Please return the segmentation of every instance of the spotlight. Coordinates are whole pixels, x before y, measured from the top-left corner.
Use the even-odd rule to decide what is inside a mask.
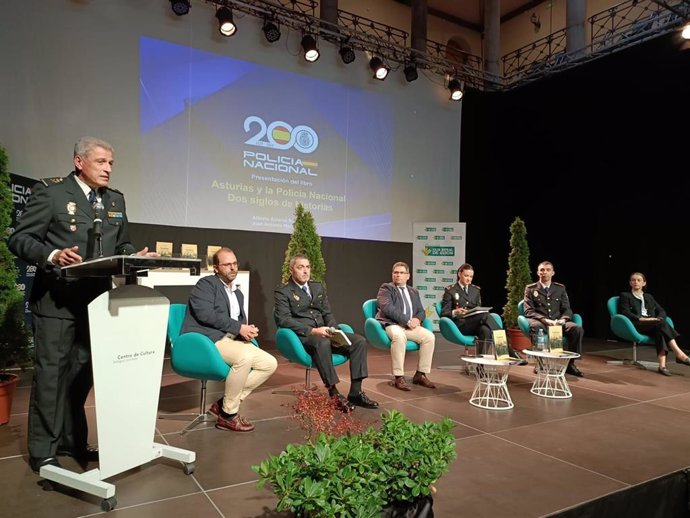
[[[313,36],[307,34],[303,36],[301,41],[301,45],[304,51],[304,57],[306,61],[310,62],[314,62],[319,59],[320,54],[317,46],[316,41]]]
[[[190,0],[170,0],[172,9],[174,13],[178,16],[187,15],[191,7]]]
[[[448,88],[451,92],[450,99],[454,101],[459,101],[463,98],[464,94],[462,90],[461,83],[456,79],[451,79],[448,84]]]
[[[355,59],[355,53],[352,47],[346,44],[344,44],[340,47],[339,52],[340,56],[343,63],[348,64],[352,63]]]
[[[408,62],[403,70],[406,81],[410,82],[414,81],[418,79],[418,73],[416,64],[412,62]]]
[[[690,40],[690,23],[689,23],[685,25],[681,33],[681,36],[686,40]]]
[[[281,36],[280,30],[278,26],[271,21],[267,20],[264,23],[262,30],[264,34],[267,41],[273,43],[279,40]]]
[[[221,6],[216,12],[216,16],[219,22],[219,32],[224,36],[228,37],[233,36],[236,32],[237,28],[233,20],[232,10],[226,6]]]
[[[389,68],[385,66],[381,58],[377,57],[372,57],[369,64],[373,72],[374,70],[374,78],[383,81],[388,76]]]

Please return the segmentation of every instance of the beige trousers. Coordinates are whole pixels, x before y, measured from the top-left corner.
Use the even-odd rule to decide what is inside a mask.
[[[390,325],[385,328],[387,336],[391,339],[391,353],[393,376],[404,376],[404,364],[406,349],[406,341],[411,340],[420,345],[419,356],[417,370],[426,374],[430,372],[435,345],[435,337],[432,332],[421,326],[414,329],[407,329],[397,325]]]
[[[231,370],[225,381],[225,391],[223,405],[224,412],[232,414],[238,413],[241,402],[255,389],[267,380],[277,368],[277,361],[275,357],[249,342],[233,340],[226,336],[215,343],[216,346],[225,362],[231,366]]]

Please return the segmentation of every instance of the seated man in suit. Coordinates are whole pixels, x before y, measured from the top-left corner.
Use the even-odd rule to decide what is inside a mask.
[[[299,254],[290,259],[289,266],[291,277],[289,281],[274,292],[274,316],[277,327],[292,329],[296,334],[312,358],[313,362],[329,392],[330,396],[335,398],[340,410],[346,412],[352,411],[355,405],[371,409],[378,408],[378,403],[368,398],[362,389],[362,380],[368,376],[367,365],[367,344],[365,338],[356,334],[346,333],[352,345],[342,348],[330,340],[330,328],[338,326],[332,314],[325,289],[320,282],[310,281],[311,267],[309,260],[306,256]],[[349,357],[351,385],[348,397],[342,396],[336,387],[339,380],[332,361],[332,350]]]
[[[538,264],[537,271],[540,281],[526,285],[524,297],[524,313],[530,324],[530,334],[534,336],[541,327],[548,336],[547,326],[563,325],[563,335],[567,337],[567,350],[581,354],[582,348],[583,328],[572,321],[573,312],[570,306],[569,299],[564,285],[552,281],[555,270],[551,262],[545,261]],[[566,372],[577,377],[583,377],[583,373],[578,368],[572,359],[568,365]]]
[[[391,350],[392,368],[394,377],[393,386],[400,390],[407,391],[411,390],[404,379],[404,364],[407,340],[411,340],[419,344],[420,348],[417,369],[412,381],[414,384],[433,389],[437,387],[425,376],[430,372],[435,344],[435,337],[433,333],[421,325],[426,316],[418,291],[407,284],[410,275],[408,265],[403,262],[397,262],[393,265],[392,274],[392,282],[382,284],[378,290],[376,319],[384,325],[387,336],[391,339]]]
[[[485,353],[484,347],[487,342],[493,342],[493,331],[502,328],[489,312],[476,313],[468,315],[468,311],[474,308],[482,306],[481,293],[481,288],[473,284],[474,268],[468,263],[464,263],[457,269],[457,282],[446,287],[443,295],[441,316],[451,318],[464,335],[476,336],[476,354],[480,355]],[[509,356],[520,360],[520,365],[526,365],[528,361],[522,358],[509,346]]]
[[[213,403],[209,411],[217,416],[216,428],[240,432],[252,431],[255,426],[239,414],[240,404],[251,392],[267,380],[277,368],[277,361],[275,357],[255,346],[251,341],[259,335],[259,329],[252,324],[247,324],[243,306],[244,298],[242,293],[234,282],[238,273],[238,263],[234,252],[228,248],[222,248],[213,255],[213,268],[216,275],[202,277],[191,291],[187,312],[181,333],[195,332],[203,334],[210,338],[215,344],[223,358],[232,368],[225,382],[225,392],[223,397]]]

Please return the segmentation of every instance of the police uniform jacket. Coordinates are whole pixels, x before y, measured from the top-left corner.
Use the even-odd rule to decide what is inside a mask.
[[[308,282],[311,298],[291,279],[286,284],[274,291],[274,319],[278,327],[291,329],[302,339],[309,337],[311,329],[324,326],[336,327],[337,323],[332,314],[325,289],[321,283],[313,281]]]
[[[442,309],[441,316],[444,317],[460,319],[465,317],[452,315],[453,310],[459,308],[471,309],[482,305],[481,300],[481,288],[472,284],[468,285],[468,294],[463,290],[457,282],[446,287],[444,291],[442,302]]]
[[[38,267],[30,298],[30,308],[34,313],[45,316],[70,319],[86,317],[87,304],[101,293],[110,289],[110,278],[99,278],[65,279],[60,277],[59,268],[48,264],[48,257],[53,251],[75,246],[79,247],[77,252],[85,261],[96,256],[95,238],[93,234],[94,210],[76,180],[74,172],[66,177],[46,178],[35,185],[15,231],[9,241],[10,250],[20,258]],[[129,238],[124,196],[119,191],[105,187],[100,193],[104,207],[102,244],[104,256],[135,253]]]
[[[526,286],[524,296],[524,309],[525,317],[541,321],[548,319],[554,320],[559,319],[571,320],[573,315],[566,289],[563,284],[552,282],[547,292],[539,282],[535,282]]]

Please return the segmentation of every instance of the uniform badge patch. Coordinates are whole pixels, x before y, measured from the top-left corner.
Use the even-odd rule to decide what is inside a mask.
[[[67,203],[66,208],[68,214],[71,215],[75,215],[76,213],[76,202],[72,201],[71,201]]]

